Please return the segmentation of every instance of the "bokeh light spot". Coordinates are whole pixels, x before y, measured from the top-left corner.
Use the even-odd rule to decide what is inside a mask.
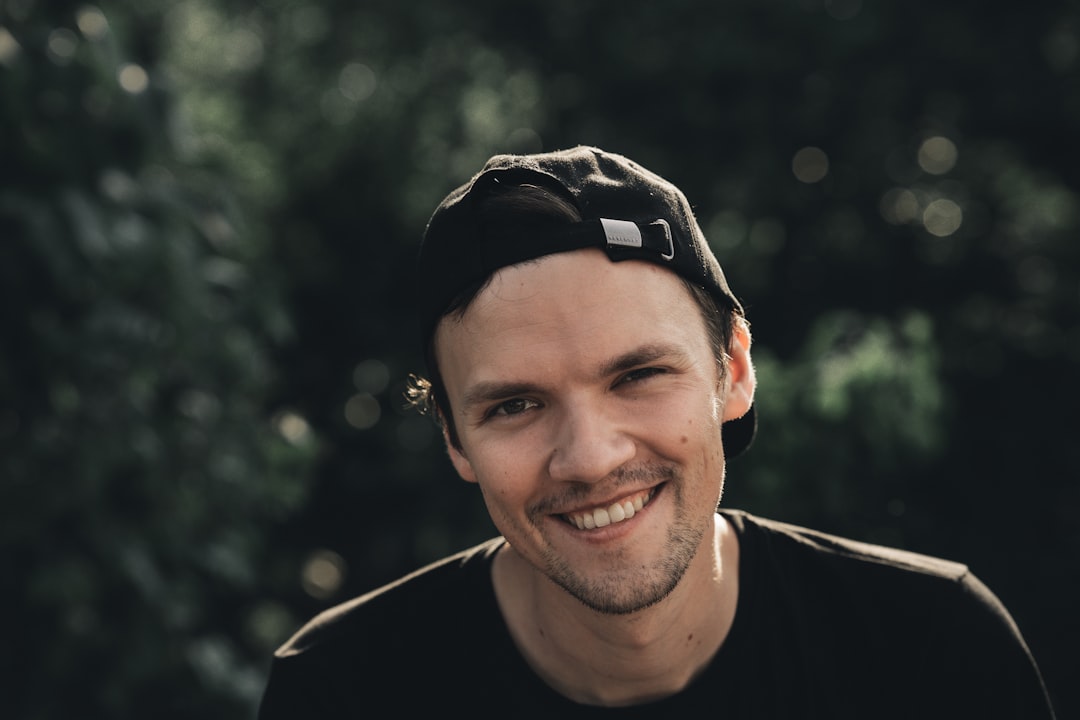
[[[386,364],[377,359],[368,359],[357,364],[353,370],[352,379],[357,390],[374,395],[384,392],[389,384],[390,378],[390,371]]]
[[[91,40],[100,40],[108,33],[108,23],[106,18],[100,9],[95,6],[86,5],[79,9],[76,16],[76,22],[77,26],[84,36]]]
[[[246,635],[258,646],[270,652],[287,639],[295,627],[296,621],[285,605],[275,602],[266,601],[261,603],[250,612],[245,623]]]
[[[346,421],[356,429],[367,430],[377,424],[381,416],[381,407],[377,399],[368,393],[357,393],[349,398],[346,402],[344,410]]]
[[[212,424],[220,415],[222,411],[222,403],[216,394],[193,388],[182,393],[177,400],[177,408],[180,413],[195,422],[206,425]]]
[[[942,198],[929,203],[923,213],[923,224],[928,232],[938,237],[946,237],[957,231],[962,223],[962,209],[957,203],[949,199]]]
[[[339,74],[338,83],[339,90],[346,99],[353,102],[362,102],[373,94],[377,85],[376,75],[372,69],[366,65],[359,63],[349,63],[343,67]]]
[[[301,583],[304,590],[308,595],[320,600],[329,598],[338,591],[344,580],[346,569],[346,561],[338,554],[328,549],[320,549],[312,553],[304,563],[301,573]]]
[[[747,236],[748,227],[745,217],[739,212],[735,210],[726,210],[718,213],[711,218],[707,225],[707,235],[709,243],[712,247],[719,249],[731,249],[740,245]]]
[[[750,227],[748,239],[750,246],[755,250],[764,254],[772,255],[779,251],[784,246],[787,236],[785,226],[780,220],[773,218],[763,218],[753,222]]]
[[[0,64],[8,65],[18,54],[20,49],[20,45],[17,41],[5,27],[0,26]]]
[[[224,53],[221,59],[224,66],[234,72],[247,72],[253,70],[264,60],[264,50],[262,38],[253,30],[246,28],[238,28],[228,34]]]
[[[303,4],[291,12],[291,20],[288,25],[295,37],[302,42],[311,43],[322,39],[329,31],[331,23],[326,10],[314,4]]]
[[[1080,52],[1080,46],[1074,31],[1068,26],[1063,26],[1051,32],[1044,40],[1042,47],[1044,56],[1048,64],[1055,70],[1059,72],[1065,72],[1073,67]]]
[[[800,149],[794,156],[792,162],[792,171],[799,181],[810,184],[816,183],[822,180],[827,176],[829,168],[829,161],[827,155],[821,148],[811,146]]]
[[[131,94],[139,94],[143,92],[148,88],[149,82],[149,77],[145,70],[139,65],[133,63],[129,63],[121,66],[117,76],[120,85],[122,89]]]
[[[528,154],[541,152],[543,148],[542,138],[534,129],[526,127],[522,127],[511,131],[506,140],[506,144],[508,151],[515,153]]]
[[[893,188],[884,194],[879,204],[879,210],[883,218],[889,223],[895,225],[902,225],[916,221],[919,217],[920,206],[918,198],[914,192],[905,188]]]
[[[311,429],[309,424],[305,418],[294,412],[286,411],[279,414],[275,420],[275,425],[278,432],[284,439],[294,445],[301,445],[311,438]]]
[[[59,28],[52,31],[49,35],[47,43],[47,49],[50,59],[57,64],[65,64],[71,60],[77,50],[78,44],[78,39],[74,32],[66,28]]]
[[[951,171],[957,162],[958,152],[954,143],[946,137],[936,136],[927,139],[922,143],[918,151],[918,164],[925,172],[936,175],[941,175]]]

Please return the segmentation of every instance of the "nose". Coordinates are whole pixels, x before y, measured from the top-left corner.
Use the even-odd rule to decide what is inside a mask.
[[[563,416],[555,433],[555,442],[549,461],[549,474],[552,479],[561,482],[579,482],[592,483],[602,480],[634,457],[636,450],[634,441],[625,431],[618,419],[611,417],[592,404],[576,403],[564,408]]]

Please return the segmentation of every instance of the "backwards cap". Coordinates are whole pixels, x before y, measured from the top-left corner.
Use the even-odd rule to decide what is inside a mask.
[[[498,269],[550,254],[592,247],[604,250],[612,261],[639,259],[661,265],[707,291],[721,305],[743,316],[743,307],[731,291],[720,266],[695,219],[689,202],[676,186],[625,157],[595,148],[580,146],[572,149],[533,155],[498,155],[491,158],[476,176],[449,194],[435,210],[427,226],[419,258],[419,307],[425,344],[431,342],[436,326],[452,302],[462,291],[484,281]],[[577,207],[583,222],[566,224],[519,227],[509,234],[483,225],[480,203],[501,186],[536,185],[548,189]],[[742,417],[728,422],[723,427],[725,454],[732,458],[751,444],[756,428],[754,407]]]

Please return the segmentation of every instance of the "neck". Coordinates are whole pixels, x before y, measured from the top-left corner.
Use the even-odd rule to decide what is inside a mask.
[[[515,642],[532,669],[557,691],[571,699],[585,704],[615,706],[636,704],[665,697],[683,690],[707,665],[725,639],[733,621],[738,594],[738,546],[736,536],[722,516],[716,514],[713,535],[705,537],[683,579],[671,594],[655,605],[628,615],[607,615],[590,610],[545,577],[507,545],[496,559],[493,574],[497,599]]]

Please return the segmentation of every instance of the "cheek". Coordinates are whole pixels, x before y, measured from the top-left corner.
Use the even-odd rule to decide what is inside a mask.
[[[526,487],[535,483],[537,478],[542,474],[553,447],[553,431],[550,422],[536,422],[522,428],[500,431],[484,429],[470,434],[463,438],[479,482],[491,491],[497,491],[501,494],[518,492],[512,488]]]
[[[532,495],[519,478],[504,474],[493,476],[487,476],[478,485],[490,518],[499,532],[516,543],[528,530],[530,523],[527,512]]]
[[[522,501],[534,490],[542,468],[533,454],[518,446],[504,449],[487,446],[478,456],[479,463],[474,462],[478,483],[488,504],[506,505]]]
[[[669,436],[668,446],[676,454],[689,458],[688,453],[699,455],[705,464],[711,466],[720,462],[721,456],[722,401],[713,394],[683,403],[679,411],[671,415],[666,415],[653,427],[658,434],[653,437]]]
[[[673,437],[679,446],[700,441],[717,433],[722,425],[723,411],[723,399],[717,395],[711,393],[684,396],[637,413],[638,423],[654,437]]]

